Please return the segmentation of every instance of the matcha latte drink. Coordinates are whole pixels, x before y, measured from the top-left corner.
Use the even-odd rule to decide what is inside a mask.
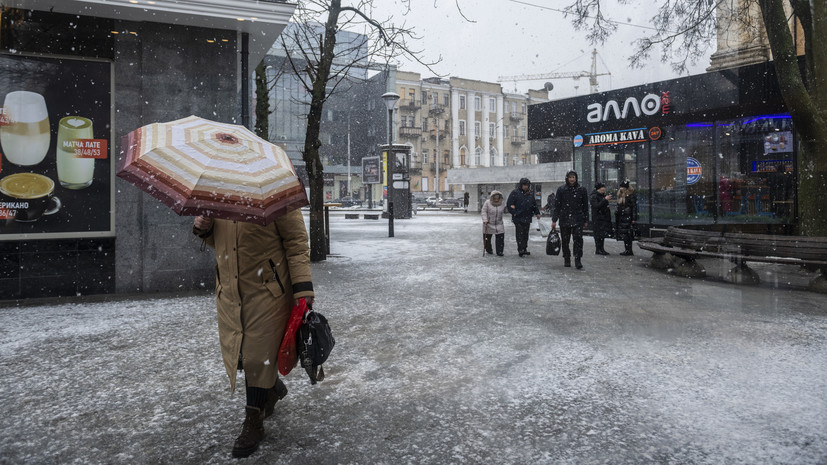
[[[87,118],[76,116],[69,116],[61,119],[59,123],[56,156],[58,179],[62,186],[71,189],[82,189],[92,184],[95,158],[80,158],[76,151],[78,140],[93,138],[93,128],[92,121]]]

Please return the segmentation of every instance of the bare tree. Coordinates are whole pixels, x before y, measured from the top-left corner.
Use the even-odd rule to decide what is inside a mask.
[[[435,63],[421,60],[422,51],[412,47],[419,39],[414,30],[403,23],[397,24],[392,17],[380,20],[374,17],[373,0],[354,0],[343,4],[343,0],[300,0],[292,23],[281,37],[281,45],[286,55],[283,69],[277,71],[277,76],[288,73],[297,78],[310,97],[304,146],[302,156],[306,166],[310,184],[310,231],[311,261],[326,260],[323,205],[324,170],[319,154],[322,144],[319,138],[324,104],[342,82],[352,78],[351,72],[355,67],[368,61],[388,63],[395,58],[404,55],[430,68]],[[344,30],[360,32],[364,39],[337,44],[337,33]],[[408,7],[408,0],[404,0],[403,4]]]
[[[798,178],[799,230],[802,235],[827,236],[827,213],[822,205],[823,188],[827,183],[827,41],[816,38],[827,37],[827,0],[661,0],[651,22],[655,30],[651,35],[638,41],[636,49],[631,58],[632,66],[640,66],[659,48],[661,61],[670,62],[677,71],[685,71],[687,62],[692,62],[714,45],[719,23],[732,22],[748,36],[767,36],[782,96],[791,115],[800,144],[798,160]],[[587,30],[590,41],[603,43],[616,29],[616,23],[604,15],[605,0],[576,0],[566,8],[576,27]],[[803,57],[798,55],[792,29],[797,25],[803,33],[804,39]],[[760,20],[756,21],[752,11],[761,11]],[[635,0],[617,0],[623,4],[637,3]]]

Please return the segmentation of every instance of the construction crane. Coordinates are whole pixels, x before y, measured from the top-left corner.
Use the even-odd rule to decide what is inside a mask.
[[[590,71],[569,72],[550,73],[530,75],[502,76],[497,77],[499,82],[506,82],[511,81],[515,82],[515,89],[517,81],[526,81],[537,80],[554,79],[571,78],[577,80],[581,78],[589,78],[590,93],[596,93],[598,90],[598,85],[597,76],[611,75],[611,72],[597,73],[597,52],[595,48],[592,52],[591,68]],[[553,87],[549,81],[544,87],[549,92]]]

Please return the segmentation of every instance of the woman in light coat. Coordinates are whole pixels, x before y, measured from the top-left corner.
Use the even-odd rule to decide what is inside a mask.
[[[489,199],[485,201],[481,211],[482,220],[484,225],[484,239],[485,249],[488,254],[493,254],[491,241],[492,235],[495,236],[496,252],[498,256],[504,256],[504,237],[505,231],[503,219],[503,215],[506,207],[501,191],[493,190]]]
[[[301,211],[293,210],[265,226],[244,222],[208,218],[200,216],[195,219],[193,230],[216,253],[216,296],[220,347],[231,389],[235,390],[237,370],[243,369],[247,401],[245,422],[233,448],[233,457],[245,457],[255,452],[264,434],[262,420],[272,413],[276,401],[286,395],[287,389],[278,377],[278,352],[294,302],[303,297],[310,303],[314,296],[311,275],[308,238]]]

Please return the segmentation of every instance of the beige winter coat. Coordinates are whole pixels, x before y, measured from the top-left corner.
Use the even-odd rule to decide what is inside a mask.
[[[505,232],[503,217],[504,212],[506,207],[506,203],[501,192],[494,190],[489,198],[484,204],[481,211],[482,221],[488,225],[485,228],[485,234],[500,234]],[[499,195],[499,202],[494,202],[493,199],[495,195]]]
[[[274,385],[278,374],[277,354],[295,298],[314,296],[311,276],[308,237],[300,210],[293,210],[267,226],[237,221],[214,220],[213,229],[204,237],[206,244],[216,250],[216,294],[220,343],[223,360],[233,391],[235,387],[239,352],[249,387],[269,388]]]

